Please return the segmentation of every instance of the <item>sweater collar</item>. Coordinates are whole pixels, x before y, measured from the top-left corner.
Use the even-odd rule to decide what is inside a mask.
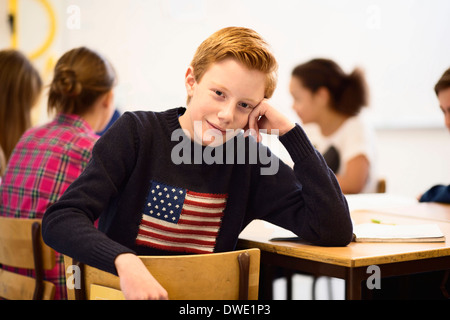
[[[181,126],[179,121],[179,117],[183,115],[185,113],[186,109],[185,107],[181,107],[177,108],[171,109],[167,111],[168,115],[167,117],[168,125],[170,132],[173,132],[174,130],[181,129]]]

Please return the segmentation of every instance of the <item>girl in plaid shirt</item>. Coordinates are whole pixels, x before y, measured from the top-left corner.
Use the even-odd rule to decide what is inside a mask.
[[[57,200],[85,168],[91,156],[91,151],[98,138],[97,132],[105,128],[113,114],[113,88],[116,82],[116,74],[110,63],[97,53],[85,47],[81,47],[69,51],[60,58],[55,67],[53,80],[50,87],[48,102],[48,112],[57,112],[54,120],[40,127],[30,129],[22,136],[12,154],[0,187],[0,216],[24,218],[42,218],[47,208]],[[55,299],[65,299],[66,295],[63,257],[57,253],[57,263],[54,269],[46,273],[46,280],[54,282],[56,286]]]

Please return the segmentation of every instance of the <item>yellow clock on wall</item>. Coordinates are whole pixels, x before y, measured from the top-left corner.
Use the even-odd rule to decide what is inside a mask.
[[[54,7],[55,3],[50,0],[8,0],[9,11],[10,35],[10,47],[22,51],[29,59],[33,61],[40,72],[44,83],[48,83],[50,81],[55,62],[54,44],[57,31],[57,18]],[[41,97],[32,111],[31,117],[33,125],[41,124],[49,120],[51,115],[47,114],[45,95],[41,95]],[[42,21],[48,22],[42,25]]]
[[[31,51],[27,53],[28,57],[33,60],[38,58],[44,54],[51,46],[55,38],[57,25],[55,12],[52,6],[48,0],[33,0],[40,4],[46,12],[48,21],[49,21],[49,26],[44,42],[36,48]],[[18,12],[18,4],[19,0],[9,0],[9,18],[11,26],[11,48],[19,48],[19,35],[17,26]],[[25,0],[30,1],[32,0]]]

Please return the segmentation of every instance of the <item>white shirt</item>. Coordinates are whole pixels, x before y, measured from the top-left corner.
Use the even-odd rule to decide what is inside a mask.
[[[370,124],[361,116],[356,116],[350,118],[344,122],[338,130],[329,136],[323,136],[318,126],[309,124],[304,126],[305,131],[313,144],[322,155],[325,155],[330,148],[334,147],[337,153],[339,160],[339,165],[334,174],[340,175],[345,173],[348,161],[360,155],[364,155],[368,160],[370,165],[368,181],[363,189],[362,193],[370,193],[376,191],[376,170],[375,166],[376,158],[376,146],[374,130]],[[332,170],[332,165],[329,164]]]

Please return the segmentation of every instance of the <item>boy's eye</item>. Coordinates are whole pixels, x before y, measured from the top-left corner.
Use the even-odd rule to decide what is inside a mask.
[[[242,101],[239,105],[244,108],[251,108],[252,106],[250,104],[243,102]]]
[[[223,92],[222,92],[218,90],[213,91],[215,92],[215,94],[221,97],[224,95]]]

